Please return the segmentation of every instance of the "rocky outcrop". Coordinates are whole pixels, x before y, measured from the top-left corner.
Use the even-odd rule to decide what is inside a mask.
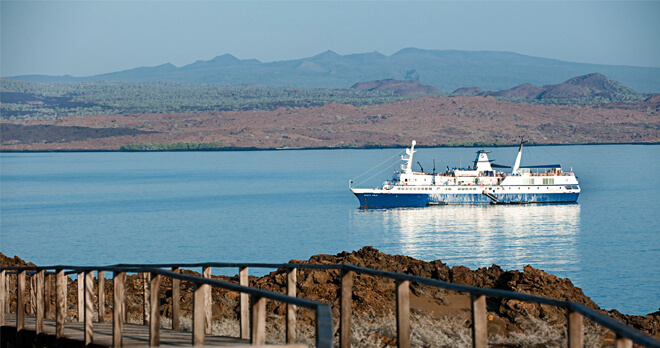
[[[388,79],[384,80],[372,81],[358,83],[352,86],[351,89],[367,90],[372,91],[391,91],[395,94],[401,96],[423,95],[436,94],[440,94],[441,91],[431,86],[426,85],[414,80],[403,80]]]
[[[473,96],[479,95],[479,94],[484,92],[481,88],[477,87],[462,87],[452,92],[452,95]]]

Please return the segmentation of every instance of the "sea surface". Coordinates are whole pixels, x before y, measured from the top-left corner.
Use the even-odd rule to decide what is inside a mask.
[[[439,259],[451,266],[486,267],[496,264],[507,270],[520,270],[528,264],[561,277],[567,277],[604,309],[614,308],[626,314],[645,314],[659,310],[660,304],[660,145],[585,145],[579,146],[529,146],[523,153],[522,165],[561,163],[565,171],[574,170],[583,188],[577,205],[439,206],[420,208],[362,210],[347,186],[351,178],[356,186],[373,187],[390,178],[393,170],[399,168],[401,149],[353,150],[286,150],[274,151],[125,153],[111,152],[61,153],[0,153],[0,252],[42,265],[107,265],[121,263],[200,262],[262,262],[281,263],[296,259],[303,260],[318,253],[335,254],[369,245],[389,254],[402,254],[429,261]],[[453,167],[465,167],[473,162],[477,148],[422,148],[414,155],[427,172]],[[515,159],[516,147],[490,148],[495,163],[511,165]],[[253,274],[263,274],[271,270],[249,270]]]

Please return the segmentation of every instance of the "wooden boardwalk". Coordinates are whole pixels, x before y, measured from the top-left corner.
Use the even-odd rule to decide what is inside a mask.
[[[475,287],[411,275],[344,264],[317,264],[203,263],[198,264],[123,265],[101,266],[0,267],[0,318],[3,346],[17,338],[19,342],[18,347],[31,346],[32,340],[53,342],[45,346],[103,347],[118,346],[202,346],[243,347],[253,342],[255,346],[264,347],[266,340],[266,300],[286,304],[286,344],[279,347],[300,348],[306,345],[296,344],[296,308],[304,308],[315,312],[316,348],[333,348],[336,340],[330,304],[297,297],[297,269],[334,270],[340,273],[338,340],[340,348],[350,348],[353,292],[353,279],[357,274],[388,278],[395,281],[397,346],[401,348],[411,347],[410,306],[410,284],[415,283],[471,295],[472,348],[488,348],[488,315],[486,297],[503,298],[566,309],[567,321],[567,346],[573,348],[584,347],[584,317],[616,333],[616,347],[632,348],[633,342],[646,347],[660,348],[660,341],[582,304],[499,289]],[[240,293],[240,338],[210,336],[212,312],[211,288],[220,288]],[[181,281],[192,283],[192,333],[160,328],[161,278],[171,278],[170,299],[173,313],[180,313]],[[151,326],[124,323],[126,306],[126,273],[141,274],[143,297],[143,317]],[[252,267],[286,269],[286,294],[249,286],[247,269]],[[78,302],[78,318],[83,318],[85,322],[66,322],[68,293],[67,284],[72,282],[69,274],[77,274]],[[115,322],[92,322],[96,313],[105,313],[105,292],[94,289],[105,289],[105,272],[112,272],[112,318]],[[239,284],[211,278],[211,267],[239,268]],[[45,305],[50,304],[55,293],[55,316],[58,322],[43,319],[45,314],[53,311]],[[35,305],[36,318],[25,316],[27,303]],[[182,274],[183,268],[202,268],[202,277],[193,273]],[[17,313],[10,314],[10,294],[15,294]],[[55,276],[55,290],[46,279]],[[35,335],[42,322],[45,334]],[[172,326],[178,329],[180,322],[173,319]],[[55,342],[56,326],[61,340]],[[21,334],[17,336],[16,327],[21,327]]]
[[[149,326],[125,323],[123,327],[123,342],[125,347],[132,347],[149,346]],[[192,346],[192,332],[175,331],[170,329],[161,329],[160,334],[160,347],[181,347]],[[93,329],[93,342],[94,346],[112,347],[112,342],[113,322],[95,322]],[[207,335],[205,337],[205,346],[224,347],[240,347],[249,346],[249,340],[243,340],[238,338]],[[80,322],[67,322],[65,325],[64,337],[69,340],[84,342],[84,323]],[[55,338],[56,326],[55,321],[46,319],[44,322],[44,333]],[[36,325],[36,317],[25,316],[25,330],[34,333]],[[16,325],[16,316],[13,314],[6,314],[5,323],[3,326],[15,329]],[[286,347],[295,348],[308,347],[305,345],[286,345]],[[269,345],[268,347],[278,347]]]

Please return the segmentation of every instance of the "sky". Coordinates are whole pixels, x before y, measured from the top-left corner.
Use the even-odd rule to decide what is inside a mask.
[[[0,77],[34,74],[86,76],[166,63],[182,66],[228,53],[242,59],[257,59],[264,62],[305,58],[330,50],[342,55],[378,51],[388,56],[406,47],[437,50],[504,51],[567,61],[602,64],[660,67],[660,1],[337,1],[157,1],[60,1],[0,0]]]

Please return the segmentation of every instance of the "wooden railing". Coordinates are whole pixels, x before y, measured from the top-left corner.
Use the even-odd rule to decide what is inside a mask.
[[[160,325],[159,294],[161,277],[172,278],[173,330],[179,330],[178,316],[180,281],[187,281],[194,284],[192,332],[191,345],[204,345],[205,334],[211,332],[211,286],[241,293],[241,338],[250,340],[251,344],[265,345],[266,299],[278,301],[286,303],[288,308],[303,307],[316,311],[316,346],[322,348],[332,348],[333,336],[333,327],[330,305],[282,294],[267,291],[245,285],[210,279],[210,266],[204,266],[203,277],[180,274],[177,266],[172,272],[159,267],[122,265],[103,267],[56,266],[50,267],[8,267],[0,268],[0,325],[4,325],[8,301],[7,274],[16,274],[17,308],[16,318],[17,346],[22,346],[20,341],[21,333],[25,328],[25,307],[26,275],[29,271],[32,277],[36,277],[36,325],[35,330],[36,336],[43,333],[46,300],[44,287],[46,272],[56,275],[56,340],[63,339],[67,304],[67,274],[78,274],[78,320],[84,322],[84,342],[85,346],[93,344],[94,290],[94,272],[97,272],[99,321],[104,321],[105,304],[104,293],[105,272],[113,272],[113,347],[122,347],[123,324],[126,320],[125,301],[125,281],[127,273],[143,273],[148,283],[144,284],[145,310],[144,317],[145,325],[149,325],[149,346],[160,346]],[[241,283],[247,283],[247,268],[241,268]],[[296,338],[287,336],[287,342],[292,343]],[[251,306],[247,308],[248,296]],[[248,332],[247,327],[253,328]],[[248,327],[248,320],[252,321]],[[295,285],[295,273],[293,279]]]
[[[616,334],[616,347],[632,347],[633,342],[644,347],[660,347],[659,341],[593,309],[577,303],[504,290],[481,288],[457,284],[405,274],[359,267],[347,264],[277,264],[255,263],[197,263],[185,264],[120,265],[105,267],[71,267],[65,266],[43,267],[10,267],[0,268],[0,284],[5,284],[5,271],[18,273],[17,287],[19,308],[24,308],[25,276],[26,271],[34,271],[37,278],[37,332],[43,319],[43,296],[39,297],[39,293],[44,293],[42,279],[45,270],[57,270],[57,334],[63,331],[66,294],[66,274],[78,273],[79,279],[84,279],[84,290],[79,283],[79,300],[84,297],[85,311],[79,317],[84,317],[86,338],[91,341],[92,329],[93,272],[97,270],[100,290],[104,279],[103,271],[113,271],[115,284],[113,313],[115,332],[114,346],[121,347],[121,326],[125,315],[123,307],[123,285],[126,272],[150,274],[151,278],[144,290],[145,303],[151,302],[149,313],[145,310],[144,317],[150,326],[150,345],[158,345],[159,316],[157,296],[161,277],[172,278],[173,329],[178,330],[179,284],[181,280],[195,283],[193,307],[193,344],[203,343],[204,333],[210,330],[210,313],[211,303],[209,286],[240,292],[240,338],[250,338],[253,344],[263,344],[265,340],[265,298],[287,303],[286,318],[286,343],[296,342],[296,305],[316,310],[316,347],[331,347],[333,343],[331,310],[327,304],[296,298],[297,269],[340,270],[341,277],[339,332],[339,343],[342,348],[350,348],[350,337],[353,277],[356,273],[392,279],[396,282],[396,315],[397,341],[399,347],[410,347],[410,302],[409,291],[411,282],[471,294],[471,305],[473,348],[487,348],[487,320],[486,297],[504,298],[555,306],[566,310],[568,319],[567,338],[568,348],[584,347],[584,317]],[[279,294],[248,287],[248,268],[268,268],[285,269],[287,273],[287,295]],[[213,268],[239,268],[239,284],[209,279]],[[4,316],[8,290],[0,285],[0,325]],[[179,273],[182,268],[201,268],[203,277],[184,275]],[[17,314],[17,329],[22,328],[25,312]],[[248,325],[249,311],[251,307],[252,321]],[[99,310],[101,310],[101,299],[99,295]],[[251,306],[247,307],[249,295]]]

